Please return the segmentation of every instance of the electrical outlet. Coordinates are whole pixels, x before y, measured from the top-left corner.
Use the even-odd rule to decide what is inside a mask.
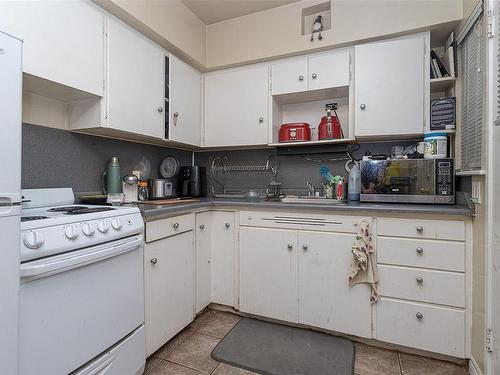
[[[471,198],[473,203],[477,204],[481,204],[481,184],[479,181],[475,181],[473,182],[472,183],[472,189]]]

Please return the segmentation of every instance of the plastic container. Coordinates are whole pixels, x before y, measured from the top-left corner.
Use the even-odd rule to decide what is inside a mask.
[[[432,159],[447,158],[447,147],[448,139],[446,133],[435,133],[426,133],[424,139],[424,159]]]
[[[348,197],[349,201],[359,201],[360,199],[361,186],[360,167],[358,163],[354,162],[354,163],[349,172],[348,185]]]

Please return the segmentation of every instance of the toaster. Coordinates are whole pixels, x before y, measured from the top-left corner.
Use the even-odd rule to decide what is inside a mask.
[[[311,141],[311,126],[307,123],[290,123],[281,125],[279,132],[279,142],[296,142]]]

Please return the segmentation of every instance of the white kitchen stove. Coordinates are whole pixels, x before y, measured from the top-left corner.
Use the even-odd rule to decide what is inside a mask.
[[[142,233],[143,229],[143,221],[138,207],[124,206],[81,205],[74,203],[74,197],[72,189],[63,188],[61,189],[28,189],[22,191],[24,201],[21,216],[21,262],[44,257],[99,244]]]

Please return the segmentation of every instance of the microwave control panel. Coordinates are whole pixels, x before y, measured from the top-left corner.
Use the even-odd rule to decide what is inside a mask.
[[[454,170],[453,159],[438,159],[435,161],[436,169],[436,195],[439,196],[450,195],[454,195]]]

